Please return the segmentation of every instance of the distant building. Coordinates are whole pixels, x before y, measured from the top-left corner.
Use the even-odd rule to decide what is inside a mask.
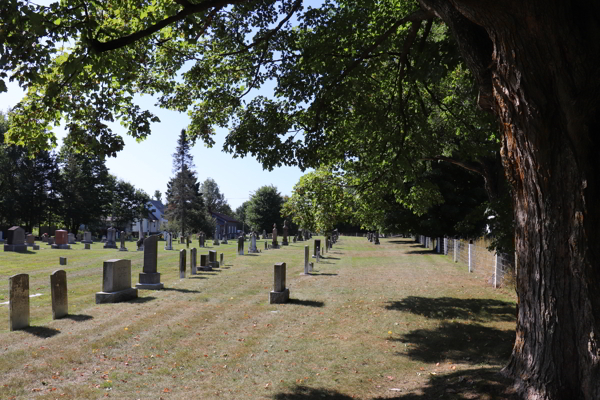
[[[225,238],[225,234],[228,239],[235,239],[239,234],[242,229],[242,223],[231,217],[217,212],[211,212],[212,217],[215,218],[218,229]]]
[[[131,229],[128,231],[134,233],[140,232],[139,231],[140,222],[142,226],[142,231],[151,235],[159,233],[163,231],[166,224],[168,220],[164,218],[165,208],[161,201],[156,200],[150,200],[148,203],[149,209],[150,209],[145,218],[140,221],[138,220],[131,223]]]

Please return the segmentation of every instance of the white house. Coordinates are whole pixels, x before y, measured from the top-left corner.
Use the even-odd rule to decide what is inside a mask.
[[[159,233],[163,231],[163,225],[168,222],[164,217],[165,207],[160,201],[154,200],[150,200],[148,203],[150,210],[145,218],[140,221],[139,220],[131,223],[131,228],[130,232],[135,233],[139,232],[140,223],[141,223],[143,232],[149,234],[155,234]]]

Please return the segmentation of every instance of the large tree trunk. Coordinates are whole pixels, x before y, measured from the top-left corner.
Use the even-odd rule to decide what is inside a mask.
[[[481,88],[480,104],[497,114],[503,130],[503,160],[506,173],[513,186],[516,226],[518,312],[517,335],[511,359],[505,371],[514,377],[526,399],[600,399],[600,109],[600,1],[535,0],[421,0],[422,6],[439,16],[448,24]]]

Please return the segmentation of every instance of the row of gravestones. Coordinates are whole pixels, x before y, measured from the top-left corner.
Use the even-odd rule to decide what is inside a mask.
[[[368,240],[376,245],[379,245],[380,243],[379,238],[379,234],[376,230],[375,232],[368,232],[367,234],[367,238]]]
[[[96,304],[126,301],[138,297],[138,289],[158,290],[165,286],[160,281],[160,275],[157,271],[158,236],[150,236],[144,240],[144,257],[143,270],[139,275],[139,282],[135,288],[131,287],[131,260],[115,259],[103,262],[103,291],[96,293]],[[9,307],[10,331],[29,327],[29,274],[17,274],[9,278]],[[50,277],[53,319],[62,318],[68,314],[67,282],[65,270],[56,270]],[[271,304],[288,302],[289,298],[289,290],[286,286],[286,263],[279,263],[274,265],[274,289],[270,292],[269,300]],[[220,253],[220,261],[216,260],[217,251],[211,250],[208,255],[201,255],[200,264],[200,270],[211,270],[224,264],[224,254]],[[313,269],[313,263],[309,262],[309,246],[305,245],[304,275],[310,275]],[[186,270],[186,249],[181,249],[180,254],[180,278],[184,279]],[[197,251],[195,247],[191,250],[190,265],[191,275],[197,274],[196,259]],[[315,239],[313,256],[318,262],[323,250],[320,239]],[[332,241],[327,239],[326,251],[330,249]]]

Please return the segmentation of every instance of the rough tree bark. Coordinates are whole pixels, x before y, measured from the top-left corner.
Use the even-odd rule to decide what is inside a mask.
[[[458,41],[460,49],[481,88],[480,105],[491,110],[498,118],[503,130],[503,162],[508,179],[512,182],[516,225],[516,246],[518,261],[517,282],[519,299],[516,343],[505,372],[514,378],[522,394],[528,399],[600,399],[600,109],[600,1],[538,0],[420,0],[422,6],[445,21]]]

